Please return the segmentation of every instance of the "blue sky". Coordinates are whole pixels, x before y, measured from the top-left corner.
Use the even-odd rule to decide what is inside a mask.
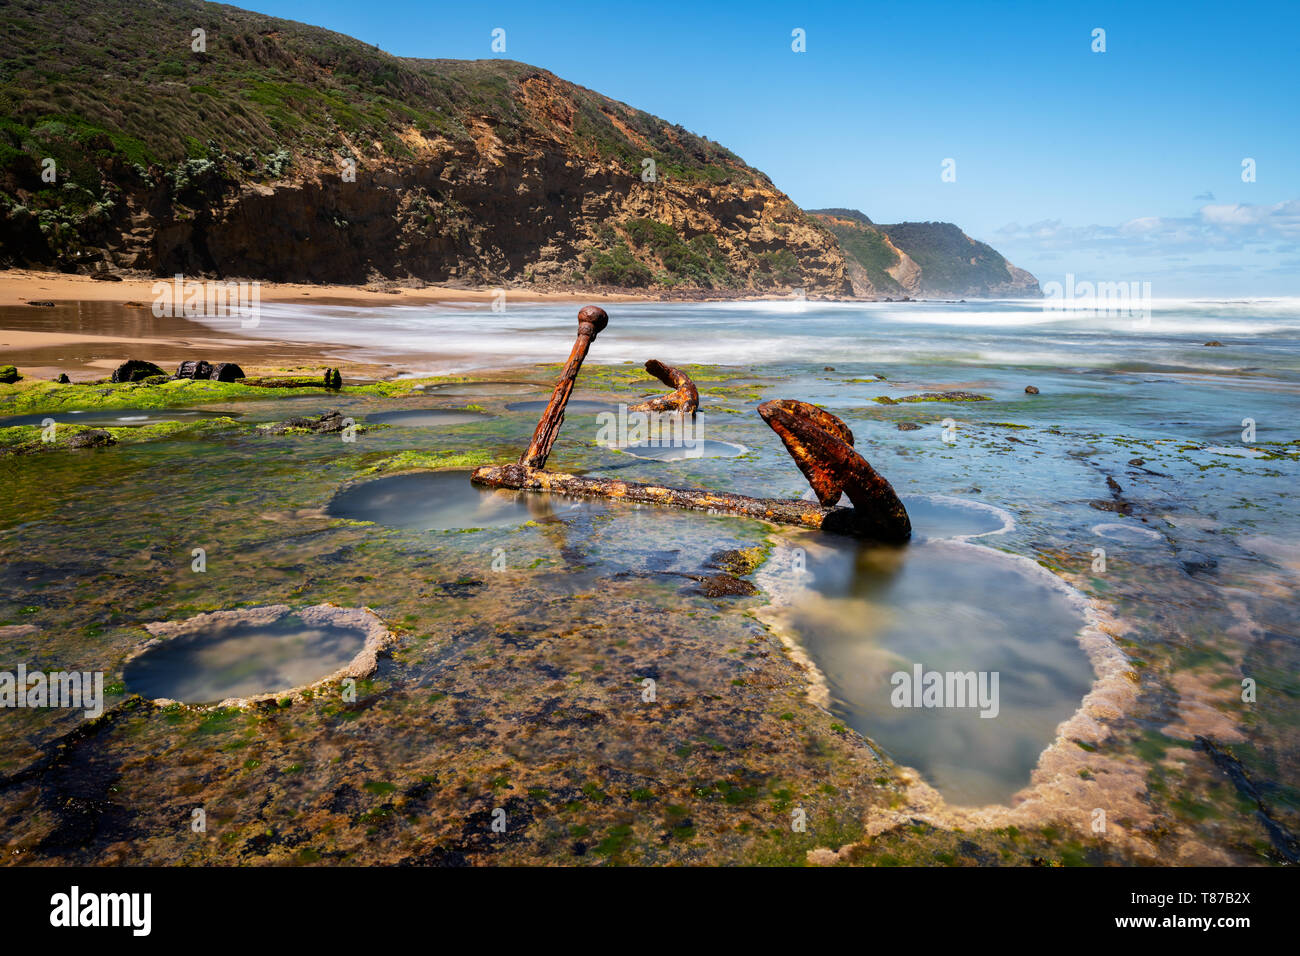
[[[506,29],[506,57],[530,63],[715,139],[765,172],[800,205],[857,207],[879,222],[935,219],[955,222],[1046,282],[1072,272],[1083,279],[1151,281],[1155,296],[1300,294],[1300,1],[1278,0],[1240,4],[1181,2],[1042,2],[768,3],[433,3],[410,0],[248,0],[244,7],[341,31],[401,56],[489,58],[492,29]],[[806,53],[791,51],[791,30],[806,31]],[[955,159],[956,182],[941,182],[941,163]],[[1256,182],[1242,182],[1242,160],[1255,160]],[[1095,28],[1105,29],[1106,52],[1091,51]]]

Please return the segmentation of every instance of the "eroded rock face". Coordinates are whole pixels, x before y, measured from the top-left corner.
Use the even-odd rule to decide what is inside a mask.
[[[644,218],[670,226],[684,242],[702,235],[713,236],[726,271],[713,285],[738,292],[804,288],[807,293],[842,295],[853,292],[843,256],[830,233],[769,183],[746,185],[664,181],[643,184],[629,167],[613,162],[587,162],[570,155],[560,142],[462,144],[428,140],[417,162],[358,174],[354,184],[326,171],[293,184],[243,186],[199,216],[187,217],[163,200],[147,203],[156,228],[151,242],[121,249],[130,266],[161,274],[221,272],[278,281],[363,283],[377,278],[480,283],[523,281],[588,284],[584,255],[603,253],[624,240],[618,226]],[[654,252],[631,246],[634,254],[654,265]]]

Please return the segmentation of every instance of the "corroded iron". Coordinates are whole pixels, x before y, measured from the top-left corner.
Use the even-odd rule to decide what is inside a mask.
[[[911,537],[911,525],[906,510],[892,487],[853,447],[853,435],[845,423],[825,410],[796,400],[770,400],[759,405],[758,412],[778,435],[814,490],[820,502],[828,507],[837,503],[842,493],[851,499],[863,536],[887,542],[902,543]]]
[[[653,359],[646,362],[644,367],[648,373],[665,384],[674,388],[673,392],[629,407],[629,411],[663,412],[668,411],[679,411],[685,414],[694,414],[698,408],[699,400],[698,389],[685,372]]]
[[[588,306],[581,309],[578,315],[579,328],[577,338],[550,400],[539,421],[528,447],[519,460],[521,466],[537,469],[543,468],[564,420],[564,411],[572,391],[575,380],[592,342],[595,338],[608,324],[608,317],[603,308]]]
[[[832,436],[851,447],[854,443],[853,433],[843,421],[821,408],[798,400],[779,399],[765,402],[758,407],[758,412],[781,439],[787,450],[809,482],[821,503],[829,507],[838,503],[844,490],[838,471],[821,466],[817,453],[790,423],[793,417],[812,426],[814,439],[821,435]]]
[[[580,311],[578,338],[528,448],[517,463],[476,468],[470,480],[477,485],[579,497],[597,497],[735,515],[901,544],[911,536],[910,518],[891,486],[853,448],[853,433],[843,421],[825,410],[798,400],[770,400],[759,405],[759,413],[775,431],[816,492],[818,502],[800,499],[760,498],[702,489],[687,489],[546,471],[544,464],[562,424],[574,381],[594,337],[608,325],[605,311],[589,306]],[[695,412],[699,393],[687,375],[654,359],[645,364],[648,372],[676,389],[673,394],[648,401],[630,410]],[[855,507],[838,507],[839,500],[846,492]]]

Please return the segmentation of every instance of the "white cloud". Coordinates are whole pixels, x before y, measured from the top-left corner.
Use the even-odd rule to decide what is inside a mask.
[[[1142,255],[1240,250],[1258,243],[1277,242],[1281,245],[1272,251],[1300,251],[1300,198],[1269,205],[1239,204],[1206,204],[1190,217],[1139,217],[1114,226],[1099,225],[1069,226],[1058,220],[1045,220],[1023,226],[1014,222],[997,231],[1001,240],[1035,245],[1042,250],[1087,250]]]

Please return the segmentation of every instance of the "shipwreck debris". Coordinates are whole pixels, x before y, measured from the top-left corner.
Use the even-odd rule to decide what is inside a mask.
[[[842,494],[847,494],[854,506],[855,517],[863,536],[887,542],[904,542],[911,537],[911,525],[906,510],[892,487],[854,448],[852,432],[843,421],[821,408],[796,400],[769,400],[757,406],[759,413],[778,435],[812,487],[820,502],[827,507],[837,504]]]
[[[587,306],[580,310],[578,315],[579,327],[577,338],[547,406],[544,410],[528,447],[519,460],[519,465],[526,468],[539,469],[543,468],[564,420],[564,411],[572,391],[575,380],[592,342],[608,323],[607,313],[599,307]]]
[[[699,400],[698,389],[685,372],[651,358],[644,366],[647,372],[665,384],[674,387],[674,392],[628,407],[629,411],[663,412],[674,411],[694,415],[698,408]]]
[[[758,408],[764,419],[776,431],[815,490],[818,502],[800,499],[760,498],[710,490],[678,488],[547,471],[544,466],[564,418],[564,410],[579,370],[594,337],[608,325],[608,315],[601,309],[589,305],[580,311],[578,337],[528,448],[516,463],[479,467],[470,474],[472,483],[487,487],[551,493],[579,498],[600,497],[746,517],[869,538],[889,543],[905,543],[911,536],[910,518],[891,486],[853,449],[853,434],[844,422],[822,409],[796,400],[772,400]],[[689,378],[653,359],[646,369],[680,390]],[[851,508],[839,507],[837,503],[844,492],[855,505]]]

